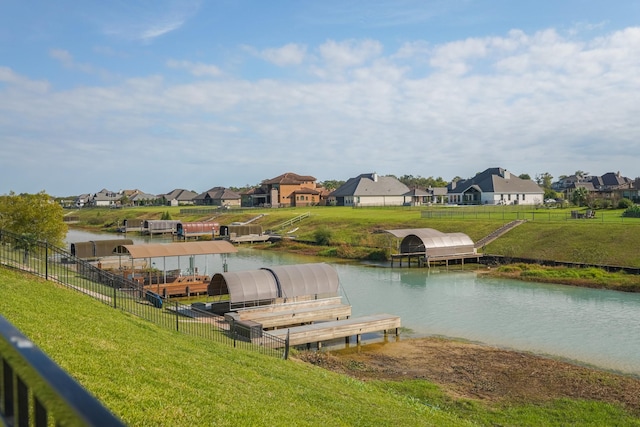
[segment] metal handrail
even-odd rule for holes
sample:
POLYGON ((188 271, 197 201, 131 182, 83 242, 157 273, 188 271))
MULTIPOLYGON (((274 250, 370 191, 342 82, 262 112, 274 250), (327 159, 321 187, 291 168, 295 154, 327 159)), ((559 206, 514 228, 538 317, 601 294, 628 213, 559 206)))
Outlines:
POLYGON ((106 408, 101 403, 54 362, 31 341, 9 322, 0 315, 0 360, 2 364, 0 387, 0 419, 7 426, 35 425, 36 427, 47 426, 51 417, 57 425, 114 426, 126 425, 106 408), (29 398, 30 393, 34 399, 29 398))

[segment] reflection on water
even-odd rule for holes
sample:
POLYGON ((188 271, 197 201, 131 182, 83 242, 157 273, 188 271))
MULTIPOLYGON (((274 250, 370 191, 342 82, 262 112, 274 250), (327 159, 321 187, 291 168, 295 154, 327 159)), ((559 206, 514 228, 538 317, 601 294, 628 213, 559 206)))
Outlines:
MULTIPOLYGON (((332 264, 338 272, 344 297, 352 305, 354 316, 378 313, 400 314, 404 328, 410 328, 414 337, 434 335, 459 338, 509 348, 562 357, 610 369, 640 375, 640 294, 487 278, 470 271, 449 272, 437 269, 394 267, 372 264, 332 264)), ((238 254, 229 255, 227 262, 229 271, 251 270, 268 266, 323 261, 317 258, 241 248, 238 254)), ((197 257, 196 266, 207 274, 221 272, 223 260, 219 255, 197 257)), ((73 230, 67 238, 67 242, 74 242, 115 238, 113 234, 96 236, 92 233, 77 233, 73 230)), ((167 269, 179 266, 177 260, 166 260, 167 269)), ((150 239, 128 236, 139 244, 150 239)), ((152 242, 169 241, 171 239, 154 237, 152 242)))

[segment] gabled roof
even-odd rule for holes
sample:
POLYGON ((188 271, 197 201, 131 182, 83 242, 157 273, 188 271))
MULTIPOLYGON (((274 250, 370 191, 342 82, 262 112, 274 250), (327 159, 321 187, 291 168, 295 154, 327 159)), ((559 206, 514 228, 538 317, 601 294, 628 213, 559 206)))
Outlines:
POLYGON ((428 192, 424 190, 417 188, 412 188, 409 192, 405 193, 404 196, 421 197, 431 196, 431 193, 428 192))
POLYGON ((305 187, 301 187, 300 189, 297 189, 290 194, 303 194, 318 195, 322 194, 321 191, 305 187))
POLYGON ((295 174, 295 173, 288 172, 286 173, 271 179, 265 180, 261 183, 266 185, 273 184, 283 184, 296 185, 305 183, 310 181, 315 182, 316 178, 312 176, 304 176, 295 174))
POLYGON ((234 200, 241 199, 241 196, 237 193, 223 187, 215 187, 200 194, 193 198, 193 200, 202 200, 206 199, 221 200, 234 200))
POLYGON ((330 194, 334 197, 357 196, 401 196, 407 193, 409 189, 406 185, 402 183, 395 177, 379 176, 373 172, 366 174, 362 174, 354 178, 350 178, 347 182, 330 194))
POLYGON ((160 196, 164 196, 168 200, 189 201, 194 200, 192 199, 198 195, 196 193, 188 190, 180 189, 174 189, 172 192, 160 196))
POLYGON ((534 181, 522 179, 506 170, 501 168, 489 168, 472 178, 448 184, 448 192, 451 194, 463 193, 472 188, 483 193, 544 193, 543 189, 537 185, 534 181))
POLYGON ((622 176, 618 173, 609 172, 599 177, 593 177, 592 182, 593 186, 598 189, 601 188, 609 188, 616 187, 622 185, 631 181, 631 180, 622 176))
POLYGON ((158 198, 156 195, 145 193, 138 191, 138 192, 134 194, 129 197, 129 200, 133 201, 146 200, 154 200, 158 198))

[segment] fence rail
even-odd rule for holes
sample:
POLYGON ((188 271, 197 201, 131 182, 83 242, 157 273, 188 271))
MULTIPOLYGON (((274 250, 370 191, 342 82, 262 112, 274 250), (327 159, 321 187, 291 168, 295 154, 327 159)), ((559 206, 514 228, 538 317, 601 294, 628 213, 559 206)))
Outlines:
POLYGON ((0 420, 6 426, 28 426, 45 427, 49 425, 124 426, 124 424, 62 369, 4 318, 0 316, 0 420))
MULTIPOLYGON (((82 293, 115 308, 135 315, 165 328, 172 329, 189 335, 207 339, 237 348, 241 348, 280 358, 286 358, 288 354, 288 342, 265 332, 261 333, 260 340, 255 340, 241 328, 227 322, 224 317, 178 302, 166 300, 154 293, 144 289, 142 285, 126 278, 101 269, 87 261, 76 257, 66 250, 4 230, 0 230, 0 265, 20 270, 53 281, 82 293)), ((7 414, 6 404, 1 414, 7 414)))
POLYGON ((578 211, 569 212, 565 211, 556 212, 550 209, 546 210, 520 209, 514 208, 508 209, 504 209, 489 207, 480 208, 458 207, 459 208, 421 210, 421 218, 435 219, 488 220, 499 220, 508 221, 521 220, 541 222, 564 222, 611 223, 640 224, 639 218, 624 217, 618 213, 608 213, 600 211, 591 211, 590 216, 585 212, 584 216, 579 215, 578 211))

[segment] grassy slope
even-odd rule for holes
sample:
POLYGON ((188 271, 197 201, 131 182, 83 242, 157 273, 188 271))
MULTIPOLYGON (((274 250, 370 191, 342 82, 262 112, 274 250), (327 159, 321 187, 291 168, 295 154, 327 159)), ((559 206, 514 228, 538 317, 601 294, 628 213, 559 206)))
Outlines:
POLYGON ((146 425, 197 426, 202 425, 327 426, 510 425, 550 426, 577 425, 640 425, 640 421, 618 407, 596 402, 562 400, 543 405, 486 406, 478 402, 449 398, 435 385, 423 380, 363 382, 293 360, 284 361, 169 331, 109 307, 77 292, 0 267, 0 312, 117 415, 129 425, 146 425))
POLYGON ((288 425, 468 425, 464 421, 396 393, 292 360, 286 361, 248 352, 158 328, 154 325, 111 308, 88 297, 43 281, 0 268, 0 312, 129 425, 160 425, 183 426, 208 425, 288 425))
MULTIPOLYGON (((283 230, 298 228, 294 234, 301 239, 314 240, 314 232, 321 227, 328 227, 331 231, 331 241, 336 245, 344 244, 371 247, 395 248, 395 242, 388 233, 374 233, 380 230, 406 228, 434 228, 443 232, 464 232, 475 242, 512 219, 520 217, 536 218, 516 228, 486 247, 486 253, 520 257, 640 267, 640 252, 636 251, 635 242, 640 241, 640 219, 621 219, 621 211, 597 211, 600 219, 590 220, 548 221, 545 210, 514 208, 508 212, 503 208, 441 208, 435 212, 455 212, 458 216, 440 219, 422 218, 420 210, 415 208, 380 208, 356 209, 344 207, 325 207, 268 209, 236 213, 232 210, 223 214, 180 215, 180 209, 193 209, 173 207, 114 209, 85 209, 72 213, 81 217, 83 225, 90 224, 96 228, 121 224, 125 218, 160 218, 163 212, 170 212, 174 219, 186 221, 197 221, 213 218, 222 224, 251 219, 261 213, 268 214, 256 222, 266 229, 276 229, 278 225, 303 213, 310 212, 312 216, 283 230), (459 216, 460 211, 466 213, 464 217, 459 216)), ((549 211, 549 217, 568 215, 569 209, 549 211)))

